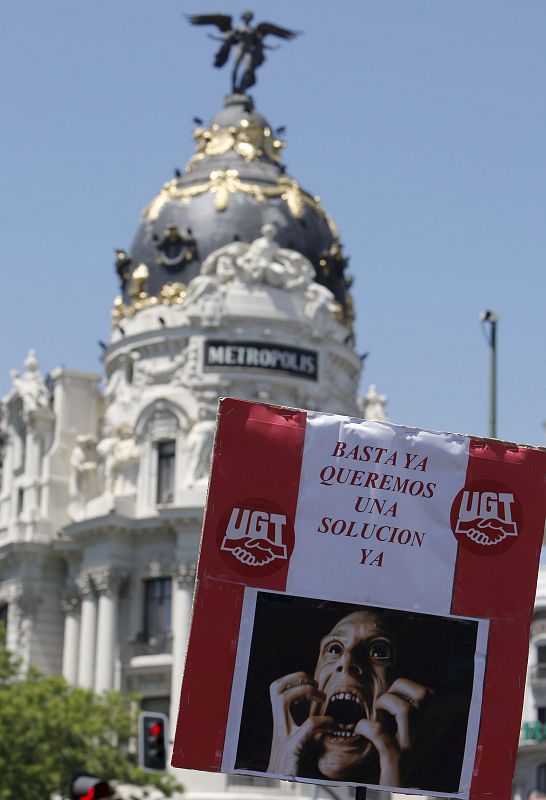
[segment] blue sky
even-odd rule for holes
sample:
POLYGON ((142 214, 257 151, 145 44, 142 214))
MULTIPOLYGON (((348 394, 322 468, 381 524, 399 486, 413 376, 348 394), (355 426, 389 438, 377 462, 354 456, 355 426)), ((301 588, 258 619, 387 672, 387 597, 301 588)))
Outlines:
MULTIPOLYGON (((499 312, 499 438, 545 445, 543 422, 546 418, 545 320, 546 208, 546 4, 541 0, 358 0, 335 3, 258 0, 251 5, 257 17, 305 32, 302 36, 270 53, 253 92, 257 105, 274 126, 287 125, 287 169, 308 190, 319 195, 339 227, 355 280, 358 350, 369 352, 363 379, 388 395, 392 421, 480 435, 487 435, 488 354, 478 318, 484 308, 499 312)), ((204 30, 187 26, 181 12, 241 12, 244 5, 132 0, 77 2, 73 0, 3 0, 0 51, 2 81, 0 235, 5 294, 1 326, 0 392, 9 389, 9 368, 20 368, 28 347, 35 346, 44 372, 60 365, 100 372, 98 339, 108 339, 110 307, 117 288, 113 265, 113 249, 130 247, 141 209, 193 152, 192 117, 211 117, 229 88, 229 73, 211 68, 215 46, 204 30)))

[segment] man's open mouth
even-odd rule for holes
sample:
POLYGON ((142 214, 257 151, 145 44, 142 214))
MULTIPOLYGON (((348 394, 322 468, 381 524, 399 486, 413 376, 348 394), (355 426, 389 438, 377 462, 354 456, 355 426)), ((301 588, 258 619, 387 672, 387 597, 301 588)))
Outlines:
POLYGON ((361 719, 369 717, 368 710, 363 698, 356 690, 351 689, 336 692, 330 696, 324 714, 334 718, 335 726, 326 731, 326 735, 329 739, 345 744, 351 744, 362 738, 354 733, 355 726, 361 719))

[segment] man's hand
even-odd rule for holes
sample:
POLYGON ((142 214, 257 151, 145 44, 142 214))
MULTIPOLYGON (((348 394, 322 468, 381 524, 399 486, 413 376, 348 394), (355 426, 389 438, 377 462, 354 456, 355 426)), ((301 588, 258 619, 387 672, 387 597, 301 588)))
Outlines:
POLYGON ((394 718, 396 723, 396 734, 389 733, 379 719, 373 720, 363 719, 359 721, 355 727, 355 733, 363 736, 372 742, 378 753, 380 762, 380 776, 379 781, 380 785, 396 787, 400 786, 400 772, 399 765, 401 753, 411 748, 410 727, 410 715, 413 710, 418 710, 430 692, 427 688, 408 679, 397 678, 387 691, 377 699, 374 705, 375 711, 382 711, 394 718))
POLYGON ((273 737, 268 771, 283 775, 292 776, 298 775, 300 761, 309 742, 333 723, 333 717, 317 715, 325 696, 318 688, 316 681, 303 672, 294 672, 271 683, 270 691, 273 719, 273 737), (296 724, 290 709, 292 704, 298 701, 306 702, 310 713, 301 725, 296 724))

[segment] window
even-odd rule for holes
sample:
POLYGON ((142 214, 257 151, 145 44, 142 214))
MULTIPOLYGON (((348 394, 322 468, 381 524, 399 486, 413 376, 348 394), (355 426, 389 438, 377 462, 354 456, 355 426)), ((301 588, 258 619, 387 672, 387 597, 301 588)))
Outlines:
POLYGON ((157 487, 156 500, 157 504, 168 504, 173 503, 174 499, 175 471, 175 440, 166 440, 157 443, 157 487))
POLYGON ((24 488, 18 488, 17 493, 17 516, 21 516, 23 512, 24 508, 24 488))
POLYGON ((546 679, 546 644, 543 642, 537 645, 537 658, 536 677, 539 679, 546 679))
POLYGON ((536 785, 536 789, 541 792, 546 792, 546 763, 538 765, 537 772, 536 785))
POLYGON ((168 718, 170 711, 170 698, 167 696, 163 697, 153 697, 143 698, 140 705, 142 711, 152 712, 165 714, 168 718))
POLYGON ((164 578, 153 579, 145 581, 144 635, 146 640, 160 638, 171 632, 171 603, 172 581, 170 577, 164 578))
POLYGON ((4 628, 4 633, 7 629, 8 623, 8 604, 4 603, 5 604, 0 604, 0 628, 4 628))
POLYGON ((546 722, 546 707, 537 707, 537 717, 538 721, 544 725, 546 722))

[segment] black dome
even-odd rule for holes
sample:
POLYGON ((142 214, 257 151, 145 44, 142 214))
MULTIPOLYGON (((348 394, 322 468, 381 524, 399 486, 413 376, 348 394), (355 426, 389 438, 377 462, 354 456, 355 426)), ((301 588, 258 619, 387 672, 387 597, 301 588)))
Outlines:
POLYGON ((199 273, 201 264, 211 252, 234 241, 250 242, 259 237, 263 224, 272 223, 277 227, 276 240, 280 246, 296 250, 308 258, 315 268, 318 282, 329 287, 350 318, 349 280, 344 273, 348 262, 343 257, 335 225, 317 198, 304 191, 294 179, 286 175, 279 155, 284 143, 276 137, 266 119, 254 110, 251 98, 244 95, 231 95, 226 98, 224 107, 213 119, 208 128, 197 128, 194 133, 198 151, 187 164, 185 173, 166 183, 159 193, 143 211, 140 225, 129 254, 119 251, 117 265, 122 285, 123 302, 128 304, 135 292, 134 285, 137 277, 146 282, 146 293, 150 296, 158 295, 166 283, 186 284, 199 273))

